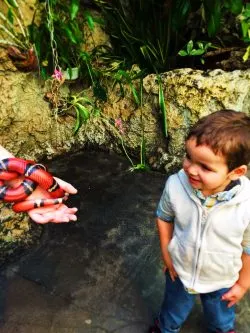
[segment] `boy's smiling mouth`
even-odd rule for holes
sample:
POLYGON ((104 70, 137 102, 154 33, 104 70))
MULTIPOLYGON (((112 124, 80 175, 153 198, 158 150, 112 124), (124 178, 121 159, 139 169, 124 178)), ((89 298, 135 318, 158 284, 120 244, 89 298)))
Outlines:
POLYGON ((188 175, 188 178, 191 185, 196 185, 201 182, 200 181, 200 180, 188 175))

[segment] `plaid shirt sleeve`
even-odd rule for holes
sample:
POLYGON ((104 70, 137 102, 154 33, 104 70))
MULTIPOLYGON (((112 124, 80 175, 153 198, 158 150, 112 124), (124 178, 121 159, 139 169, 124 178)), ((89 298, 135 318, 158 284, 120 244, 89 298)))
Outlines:
POLYGON ((156 212, 156 216, 162 220, 169 223, 173 223, 174 221, 174 212, 170 201, 169 192, 169 179, 166 183, 165 187, 163 192, 156 212))

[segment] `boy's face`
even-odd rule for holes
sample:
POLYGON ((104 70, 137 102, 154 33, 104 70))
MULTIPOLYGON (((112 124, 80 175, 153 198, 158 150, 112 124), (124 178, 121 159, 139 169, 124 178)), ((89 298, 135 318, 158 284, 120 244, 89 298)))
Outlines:
POLYGON ((224 190, 231 180, 239 178, 234 172, 236 169, 230 172, 229 172, 225 157, 221 154, 215 154, 209 146, 205 145, 196 146, 196 138, 190 138, 186 143, 186 156, 183 162, 183 168, 187 175, 190 183, 192 187, 196 189, 200 189, 205 196, 207 196, 224 190))

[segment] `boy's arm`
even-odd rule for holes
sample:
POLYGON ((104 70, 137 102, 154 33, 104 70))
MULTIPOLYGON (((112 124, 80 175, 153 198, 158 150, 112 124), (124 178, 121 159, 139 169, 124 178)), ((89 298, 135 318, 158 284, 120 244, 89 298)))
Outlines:
POLYGON ((228 307, 230 307, 237 303, 245 294, 248 290, 250 287, 250 254, 244 253, 243 251, 242 258, 242 268, 239 274, 239 278, 238 280, 229 291, 222 296, 222 300, 229 301, 228 307))
POLYGON ((173 282, 177 276, 177 274, 173 266, 172 260, 168 251, 168 246, 172 238, 173 233, 174 225, 173 223, 164 221, 159 218, 157 218, 157 225, 159 234, 161 251, 164 263, 169 271, 170 276, 173 282))

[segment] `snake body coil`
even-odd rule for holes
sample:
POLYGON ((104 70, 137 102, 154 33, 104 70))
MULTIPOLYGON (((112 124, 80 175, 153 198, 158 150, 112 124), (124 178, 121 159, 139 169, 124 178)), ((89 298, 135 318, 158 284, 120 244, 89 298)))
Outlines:
POLYGON ((67 196, 50 173, 42 166, 31 161, 24 160, 19 158, 8 158, 6 159, 0 160, 0 200, 14 203, 12 208, 16 212, 28 211, 34 208, 45 206, 58 204, 67 200, 67 196), (50 193, 52 198, 47 199, 25 200, 36 188, 38 185, 50 193), (24 178, 20 185, 16 187, 11 187, 6 185, 6 181, 9 181, 22 175, 24 178))

